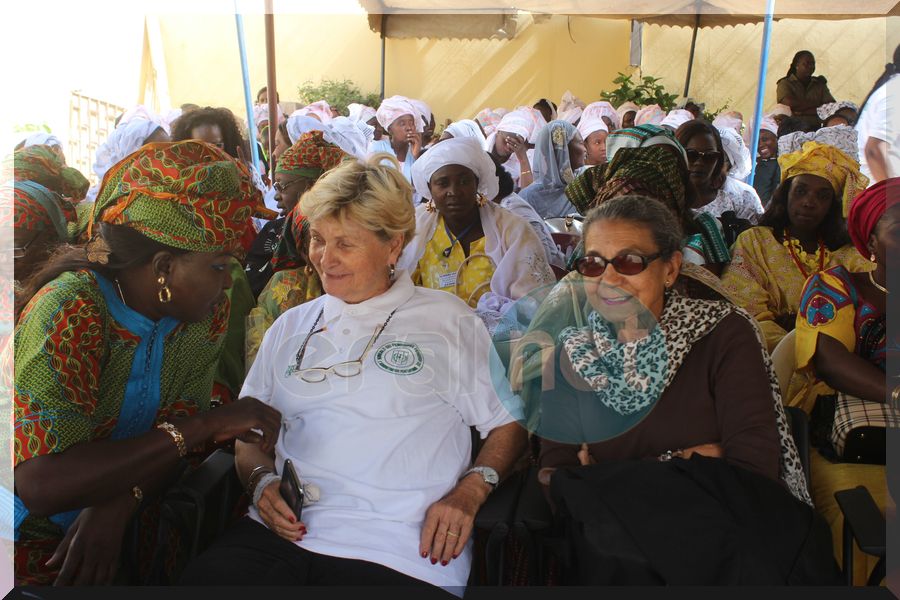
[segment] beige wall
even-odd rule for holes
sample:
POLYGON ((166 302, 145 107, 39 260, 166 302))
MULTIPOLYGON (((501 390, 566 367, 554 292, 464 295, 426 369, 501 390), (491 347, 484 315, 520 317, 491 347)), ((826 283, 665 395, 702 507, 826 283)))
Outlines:
MULTIPOLYGON (((387 40, 386 95, 400 94, 421 98, 430 104, 439 120, 470 117, 485 106, 509 108, 547 96, 557 102, 568 88, 585 102, 597 100, 601 90, 608 89, 617 72, 628 70, 630 22, 554 15, 545 21, 529 25, 512 40, 391 39, 387 40)), ((861 102, 900 39, 900 18, 848 21, 781 20, 774 23, 765 106, 774 104, 775 81, 785 74, 794 51, 807 48, 817 56, 817 73, 825 75, 836 98, 861 102)), ((366 15, 278 15, 275 20, 277 77, 282 101, 294 100, 297 87, 306 80, 349 78, 365 92, 379 92, 381 39, 369 29, 366 15)), ((225 106, 244 114, 240 66, 233 17, 224 15, 161 15, 160 27, 165 49, 172 105, 187 102, 225 106)), ((762 24, 700 30, 690 95, 705 101, 710 109, 726 103, 750 117, 755 99, 762 24)), ((692 31, 688 28, 645 26, 643 41, 643 74, 658 76, 671 92, 682 94, 692 31)), ((261 15, 244 17, 253 93, 265 83, 264 27, 261 15)))
MULTIPOLYGON (((595 98, 628 63, 629 22, 625 21, 605 21, 591 18, 554 16, 545 22, 528 26, 513 41, 470 40, 388 39, 386 47, 386 95, 400 94, 421 98, 430 104, 438 119, 470 117, 485 106, 514 107, 547 96, 557 102, 567 88, 585 100, 595 98)), ((369 30, 366 15, 277 15, 275 23, 277 79, 282 101, 291 101, 299 84, 307 80, 351 78, 364 92, 379 92, 381 39, 369 30)), ((171 103, 176 106, 186 102, 226 106, 243 115, 243 92, 234 18, 214 15, 203 16, 169 15, 160 17, 160 28, 166 55, 171 103)), ((244 17, 253 95, 265 82, 264 28, 261 16, 244 17)))
MULTIPOLYGON (((775 103, 775 82, 785 75, 795 52, 804 48, 812 51, 816 58, 817 66, 816 74, 825 76, 836 99, 861 103, 888 61, 900 39, 900 17, 839 21, 783 20, 773 22, 772 39, 764 101, 764 109, 775 103)), ((726 103, 749 119, 754 109, 763 25, 699 29, 690 95, 707 103, 707 109, 715 109, 726 103)), ((691 28, 644 27, 642 73, 663 78, 666 86, 680 95, 683 91, 691 38, 691 28)))

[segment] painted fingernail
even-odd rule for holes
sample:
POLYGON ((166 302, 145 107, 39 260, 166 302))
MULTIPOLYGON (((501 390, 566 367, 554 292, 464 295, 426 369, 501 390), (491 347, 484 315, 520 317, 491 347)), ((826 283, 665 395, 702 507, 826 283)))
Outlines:
POLYGON ((457 554, 453 554, 452 558, 455 559, 457 559, 459 555, 458 552, 457 554))
POLYGON ((441 563, 442 566, 447 566, 449 564, 448 561, 444 560, 442 560, 441 563))
POLYGON ((437 559, 433 557, 431 559, 431 564, 434 565, 437 563, 437 559))
POLYGON ((421 554, 422 559, 423 558, 427 558, 427 551, 423 551, 421 554))

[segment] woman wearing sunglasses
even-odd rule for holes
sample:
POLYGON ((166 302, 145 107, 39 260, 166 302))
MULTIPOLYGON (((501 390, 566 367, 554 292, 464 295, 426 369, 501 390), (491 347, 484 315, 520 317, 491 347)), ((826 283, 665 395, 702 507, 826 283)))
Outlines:
POLYGON ((732 249, 732 262, 722 273, 722 283, 736 303, 750 313, 761 325, 769 352, 794 327, 803 287, 809 277, 826 269, 840 265, 852 273, 871 270, 872 265, 858 254, 850 242, 843 215, 856 195, 865 189, 867 179, 860 173, 858 163, 834 146, 807 141, 801 150, 779 156, 778 160, 781 170, 781 182, 758 226, 750 228, 739 235, 732 249))
POLYGON ((452 293, 472 307, 490 331, 494 331, 506 307, 531 292, 555 281, 540 240, 525 220, 490 201, 498 194, 499 186, 495 163, 473 138, 453 138, 442 142, 427 152, 413 167, 413 181, 417 192, 429 201, 416 207, 416 235, 404 251, 399 266, 413 273, 413 280, 417 285, 452 293))
MULTIPOLYGON (((241 395, 255 397, 281 411, 285 418, 275 451, 268 454, 249 444, 236 444, 236 468, 254 502, 249 516, 227 533, 185 573, 186 583, 226 585, 329 585, 428 584, 452 588, 466 586, 471 558, 470 536, 477 510, 524 449, 526 434, 504 408, 486 365, 492 356, 489 335, 465 304, 449 294, 414 286, 408 273, 396 267, 401 253, 416 229, 411 190, 392 156, 377 153, 365 164, 350 160, 325 174, 297 205, 310 222, 310 261, 320 278, 326 295, 287 311, 268 329, 241 395), (319 500, 304 507, 299 520, 279 494, 279 475, 287 458, 293 462, 301 479, 319 490, 319 500), (471 470, 471 426, 487 437, 471 470)), ((427 156, 455 140, 439 143, 427 156)))
MULTIPOLYGON (((541 442, 539 479, 546 485, 555 509, 564 508, 573 542, 581 549, 570 565, 575 584, 740 583, 742 574, 724 567, 737 555, 758 557, 753 545, 782 536, 773 520, 760 516, 772 511, 802 516, 805 524, 812 518, 808 492, 777 392, 772 367, 750 316, 727 301, 697 300, 680 295, 672 286, 682 267, 681 232, 675 216, 660 202, 640 195, 613 198, 588 213, 585 223, 585 256, 542 306, 528 333, 555 342, 556 374, 553 384, 545 379, 547 353, 535 353, 526 359, 522 397, 541 442), (758 540, 704 534, 752 521, 758 540), (675 539, 683 550, 672 554, 662 549, 675 539), (694 545, 702 550, 710 562, 698 565, 694 545), (594 464, 590 469, 556 469, 594 464), (748 498, 745 485, 759 492, 748 498)), ((781 540, 795 548, 806 539, 806 530, 787 532, 781 540)), ((793 555, 779 566, 791 568, 793 555)), ((772 574, 769 583, 785 583, 772 574)))
POLYGON ((691 181, 698 192, 698 199, 692 208, 695 214, 706 213, 718 219, 724 213, 730 211, 734 213, 735 217, 755 223, 763 208, 758 197, 752 187, 738 184, 737 180, 728 177, 728 171, 734 165, 729 165, 719 130, 714 126, 699 119, 683 123, 676 132, 676 137, 685 150, 691 181))

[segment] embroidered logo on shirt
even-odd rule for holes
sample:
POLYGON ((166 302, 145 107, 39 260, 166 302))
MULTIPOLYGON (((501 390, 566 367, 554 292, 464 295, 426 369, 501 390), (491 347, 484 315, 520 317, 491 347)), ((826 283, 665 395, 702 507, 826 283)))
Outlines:
POLYGON ((387 372, 399 375, 410 375, 420 372, 424 365, 424 357, 418 346, 414 344, 400 341, 393 341, 385 344, 377 350, 374 360, 378 367, 387 372))

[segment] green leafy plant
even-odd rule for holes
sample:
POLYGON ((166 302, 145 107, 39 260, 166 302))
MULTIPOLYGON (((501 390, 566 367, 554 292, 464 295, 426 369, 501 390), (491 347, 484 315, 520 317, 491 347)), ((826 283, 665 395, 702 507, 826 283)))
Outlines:
POLYGON ((636 83, 631 76, 619 72, 617 77, 613 81, 618 87, 610 91, 604 91, 600 93, 601 99, 609 102, 617 107, 626 102, 633 102, 642 106, 657 104, 665 111, 673 110, 676 102, 677 94, 668 93, 663 85, 658 83, 662 79, 649 76, 642 77, 636 83))
POLYGON ((711 111, 703 111, 704 118, 710 123, 721 113, 726 109, 727 109, 731 101, 730 97, 722 106, 715 110, 711 111))
POLYGON ((27 124, 17 125, 14 127, 14 131, 18 133, 35 133, 39 132, 46 133, 51 133, 50 127, 45 123, 38 124, 30 123, 25 123, 27 124))
POLYGON ((358 103, 377 108, 381 100, 379 94, 371 93, 365 94, 350 80, 345 79, 341 81, 326 79, 322 79, 318 84, 308 80, 299 86, 298 91, 299 101, 304 104, 309 104, 321 100, 327 101, 330 106, 343 114, 347 114, 347 106, 351 103, 358 103))

